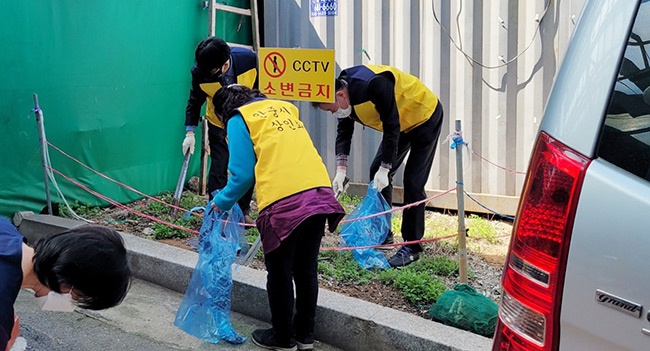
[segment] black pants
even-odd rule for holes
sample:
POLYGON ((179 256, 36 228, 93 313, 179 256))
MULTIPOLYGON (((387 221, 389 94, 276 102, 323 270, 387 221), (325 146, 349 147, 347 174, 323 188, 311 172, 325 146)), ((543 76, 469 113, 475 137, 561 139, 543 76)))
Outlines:
MULTIPOLYGON (((209 123, 208 132, 211 162, 208 175, 207 190, 211 200, 212 192, 218 189, 222 189, 226 185, 228 176, 228 171, 227 171, 229 156, 225 130, 209 123)), ((252 186, 238 202, 242 211, 246 216, 249 212, 251 199, 253 194, 253 188, 252 186)))
POLYGON ((312 337, 313 333, 318 294, 317 258, 322 238, 324 234, 326 215, 314 215, 302 222, 281 244, 278 248, 265 255, 265 263, 267 271, 267 291, 270 305, 272 326, 279 341, 283 342, 295 335, 299 340, 308 337, 312 337), (294 298, 293 281, 296 288, 295 308, 296 312, 294 317, 294 298))
MULTIPOLYGON (((404 168, 404 205, 426 199, 425 186, 431 169, 443 121, 443 109, 440 102, 431 117, 425 122, 407 133, 402 132, 399 136, 397 155, 392 168, 388 175, 389 185, 381 191, 388 204, 392 206, 392 194, 393 190, 392 181, 394 175, 401 165, 410 150, 410 154, 404 168)), ((425 220, 425 203, 404 210, 401 230, 404 241, 421 240, 424 234, 425 220)), ((380 144, 378 151, 370 166, 370 179, 372 180, 382 162, 382 145, 380 144)), ((415 252, 423 252, 423 247, 419 244, 414 244, 409 246, 415 252)))

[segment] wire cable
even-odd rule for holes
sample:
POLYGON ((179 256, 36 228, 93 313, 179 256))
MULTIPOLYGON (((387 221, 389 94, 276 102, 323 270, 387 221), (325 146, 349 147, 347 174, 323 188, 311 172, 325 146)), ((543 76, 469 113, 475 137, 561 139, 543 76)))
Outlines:
POLYGON ((460 26, 458 23, 458 18, 462 9, 462 0, 457 18, 457 22, 459 37, 458 41, 460 45, 454 39, 446 28, 441 23, 437 16, 435 9, 435 0, 431 2, 434 19, 447 36, 456 49, 466 58, 471 65, 475 64, 483 68, 490 69, 495 69, 504 67, 514 62, 528 50, 532 45, 540 30, 541 24, 547 13, 552 0, 548 0, 542 14, 537 20, 537 25, 533 36, 525 48, 511 59, 499 65, 493 66, 486 65, 472 57, 463 50, 460 32, 460 26))

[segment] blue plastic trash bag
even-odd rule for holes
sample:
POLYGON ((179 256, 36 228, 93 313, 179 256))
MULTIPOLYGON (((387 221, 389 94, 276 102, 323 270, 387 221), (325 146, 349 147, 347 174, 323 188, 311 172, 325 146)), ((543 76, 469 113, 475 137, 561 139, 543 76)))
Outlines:
POLYGON ((245 342, 246 338, 234 331, 230 318, 231 301, 230 296, 233 283, 231 268, 239 248, 239 235, 244 232, 243 226, 244 218, 241 210, 237 204, 228 212, 212 210, 210 202, 205 209, 203 222, 199 235, 199 258, 182 302, 177 312, 174 323, 179 328, 191 335, 211 343, 217 343, 222 339, 233 344, 240 344, 245 342))
MULTIPOLYGON (((387 235, 391 228, 391 213, 360 220, 355 220, 389 210, 390 208, 388 204, 379 191, 373 187, 371 182, 368 187, 367 194, 348 216, 346 220, 348 221, 341 226, 340 234, 343 241, 340 246, 350 247, 371 246, 380 245, 385 240, 387 235)), ((356 262, 364 269, 388 269, 390 266, 385 256, 377 250, 373 248, 352 250, 353 256, 356 262)))

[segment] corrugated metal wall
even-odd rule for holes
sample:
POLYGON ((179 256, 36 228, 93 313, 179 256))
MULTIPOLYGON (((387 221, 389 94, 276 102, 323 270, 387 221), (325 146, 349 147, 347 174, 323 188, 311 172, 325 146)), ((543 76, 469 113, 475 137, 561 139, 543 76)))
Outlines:
MULTIPOLYGON (((266 0, 264 4, 264 47, 334 48, 336 53, 337 73, 349 66, 366 63, 391 65, 417 76, 439 96, 445 110, 446 122, 427 187, 431 194, 453 188, 456 181, 455 153, 444 140, 453 132, 456 118, 462 121, 464 137, 474 154, 470 160, 465 152, 464 183, 466 191, 476 195, 483 204, 500 213, 514 214, 524 178, 525 171, 534 140, 553 81, 585 0, 552 1, 546 0, 453 1, 401 0, 338 1, 338 15, 333 17, 310 17, 310 0, 266 0)), ((304 103, 299 103, 302 117, 331 172, 335 169, 334 144, 337 120, 304 103)), ((353 183, 367 183, 369 179, 368 169, 381 138, 380 133, 357 126, 354 137, 349 174, 353 183)), ((455 197, 430 203, 438 207, 455 208, 455 197)), ((482 210, 468 203, 467 210, 482 210)), ((401 186, 400 171, 394 185, 401 186)))

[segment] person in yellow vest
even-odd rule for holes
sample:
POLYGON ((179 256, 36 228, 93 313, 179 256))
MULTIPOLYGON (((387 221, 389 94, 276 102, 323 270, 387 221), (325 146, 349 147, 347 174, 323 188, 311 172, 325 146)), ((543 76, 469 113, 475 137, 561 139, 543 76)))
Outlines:
MULTIPOLYGON (((388 204, 392 205, 392 178, 409 153, 404 169, 404 204, 410 204, 426 198, 425 187, 432 165, 443 122, 443 108, 436 95, 417 78, 393 67, 380 65, 358 65, 343 70, 335 82, 335 101, 331 103, 313 103, 322 110, 331 112, 338 120, 335 151, 337 162, 337 169, 333 184, 334 193, 344 192, 348 158, 355 122, 379 131, 383 133, 382 141, 370 167, 370 179, 374 180, 374 186, 381 191, 388 204)), ((401 230, 404 241, 418 241, 424 236, 425 205, 421 204, 404 210, 401 230)), ((389 260, 391 267, 401 267, 418 260, 423 248, 420 243, 402 246, 389 260)), ((384 244, 393 243, 393 232, 388 232, 384 244)))
POLYGON ((216 111, 226 126, 230 156, 228 169, 231 174, 224 189, 216 194, 211 207, 228 211, 255 181, 257 201, 260 212, 256 224, 261 236, 267 274, 267 290, 272 319, 272 328, 255 330, 252 335, 253 342, 262 347, 274 350, 312 350, 314 340, 314 324, 318 292, 317 257, 327 221, 330 231, 334 231, 345 212, 334 196, 327 170, 299 116, 297 107, 286 101, 268 99, 260 92, 241 85, 230 85, 219 90, 214 97, 216 111), (296 287, 296 298, 294 303, 293 282, 296 287))
MULTIPOLYGON (((225 134, 224 127, 215 114, 212 99, 215 93, 220 87, 235 83, 244 85, 251 88, 257 88, 257 54, 250 50, 238 47, 231 48, 223 39, 212 36, 201 41, 196 48, 195 55, 196 64, 191 68, 192 82, 186 110, 186 117, 185 121, 186 133, 182 146, 183 155, 189 152, 193 154, 195 147, 195 136, 194 131, 198 124, 202 107, 206 103, 206 114, 208 121, 208 135, 211 160, 206 189, 210 197, 215 190, 224 188, 227 179, 228 149, 225 134)), ((253 186, 239 202, 241 208, 245 215, 246 221, 252 223, 249 213, 251 199, 253 194, 253 186)))

